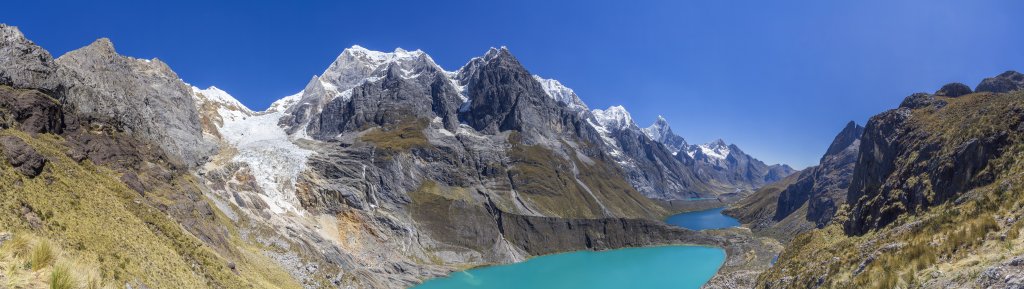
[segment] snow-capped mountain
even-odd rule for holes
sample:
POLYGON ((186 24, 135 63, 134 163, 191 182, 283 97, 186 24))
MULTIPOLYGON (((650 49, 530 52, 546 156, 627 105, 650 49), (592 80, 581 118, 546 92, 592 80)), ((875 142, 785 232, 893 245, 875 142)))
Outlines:
POLYGON ((612 106, 604 110, 598 109, 591 110, 598 123, 607 128, 612 129, 623 130, 627 129, 638 128, 629 113, 623 106, 620 105, 616 106, 612 106))
POLYGON ((664 117, 659 116, 651 126, 643 129, 644 134, 661 143, 674 154, 678 160, 685 162, 693 162, 697 173, 700 178, 709 182, 719 184, 726 184, 741 191, 750 191, 759 187, 780 180, 796 171, 785 164, 768 165, 746 154, 735 145, 730 145, 720 139, 708 143, 692 145, 688 144, 685 139, 675 134, 664 117))
MULTIPOLYGON (((134 244, 174 262, 170 268, 182 273, 148 285, 159 288, 193 288, 175 277, 199 277, 194 282, 212 287, 259 287, 268 283, 246 283, 241 277, 273 272, 274 278, 314 287, 407 288, 427 277, 438 276, 469 265, 507 263, 559 251, 687 242, 704 245, 727 244, 721 236, 667 228, 659 220, 670 212, 657 201, 718 196, 735 188, 701 179, 693 160, 681 159, 642 132, 622 106, 592 112, 568 86, 533 75, 505 48, 493 48, 454 71, 443 70, 423 51, 376 52, 357 46, 346 49, 318 76, 312 77, 299 93, 281 98, 264 111, 253 111, 221 88, 198 88, 185 83, 164 62, 121 56, 105 38, 55 60, 16 30, 0 24, 0 103, 31 103, 33 107, 16 106, 16 115, 34 116, 28 120, 6 116, 10 105, 0 105, 4 128, 61 134, 58 138, 5 132, 5 141, 24 138, 48 155, 36 174, 79 172, 53 179, 61 189, 65 180, 85 178, 80 191, 105 197, 116 217, 102 220, 122 227, 104 238, 135 241, 137 236, 151 236, 134 244), (651 232, 639 240, 633 232, 651 232), (27 122, 8 127, 9 121, 27 122)), ((163 267, 145 268, 126 278, 160 275, 163 267)), ((134 253, 113 255, 143 264, 134 253)))
POLYGON ((573 90, 565 86, 557 80, 543 78, 537 75, 534 75, 534 79, 538 81, 543 87, 547 94, 559 102, 568 106, 570 110, 577 111, 584 111, 589 110, 587 106, 583 102, 576 94, 573 90))
POLYGON ((672 130, 667 121, 663 116, 659 115, 654 123, 650 127, 643 128, 643 132, 652 139, 665 145, 672 153, 674 155, 690 146, 684 138, 675 134, 672 130))

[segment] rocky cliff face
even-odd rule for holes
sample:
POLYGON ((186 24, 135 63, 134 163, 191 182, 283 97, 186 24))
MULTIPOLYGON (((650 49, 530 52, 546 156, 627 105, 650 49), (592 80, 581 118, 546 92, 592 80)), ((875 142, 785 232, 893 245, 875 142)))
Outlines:
MULTIPOLYGON (((758 278, 759 288, 796 287, 835 288, 961 288, 1014 285, 1019 276, 1009 270, 1019 253, 1013 248, 1022 243, 1020 213, 1019 199, 1022 167, 1021 131, 1024 120, 1024 93, 1013 84, 1018 73, 1008 72, 983 81, 974 94, 963 84, 946 85, 934 94, 918 93, 907 97, 899 107, 872 117, 864 128, 858 144, 852 142, 846 151, 855 146, 857 151, 846 195, 847 204, 839 207, 830 224, 803 234, 792 241, 773 268, 758 278)), ((842 152, 824 160, 850 160, 849 156, 842 152)))
POLYGON ((860 137, 863 132, 864 128, 851 121, 835 138, 818 165, 807 169, 807 175, 798 179, 795 183, 780 194, 776 213, 775 220, 782 220, 806 204, 806 219, 816 224, 819 228, 829 223, 840 205, 845 203, 846 195, 860 146, 860 137))
POLYGON ((135 135, 158 146, 181 165, 191 167, 199 165, 215 148, 203 139, 198 114, 192 101, 190 88, 165 64, 157 59, 149 60, 135 59, 117 54, 109 39, 100 39, 87 46, 63 55, 55 61, 65 90, 61 93, 65 98, 66 108, 75 112, 82 126, 109 126, 116 130, 135 135))
POLYGON ((846 200, 846 195, 860 145, 860 138, 864 128, 851 120, 833 140, 817 166, 810 167, 783 180, 765 187, 738 202, 724 212, 729 215, 734 216, 757 232, 761 232, 785 241, 792 239, 797 234, 816 227, 820 228, 830 223, 838 209, 846 200))
MULTIPOLYGON (((851 220, 845 224, 849 234, 862 234, 870 230, 886 226, 901 215, 921 211, 957 198, 959 194, 992 182, 1003 170, 999 167, 989 167, 989 161, 1000 158, 1012 143, 1022 116, 1012 105, 994 111, 988 106, 995 101, 978 100, 973 102, 951 97, 933 99, 935 106, 902 106, 871 118, 865 130, 860 148, 864 152, 859 155, 847 199, 852 205, 851 220), (958 125, 976 128, 968 134, 942 136, 952 132, 953 119, 964 122, 958 125), (993 115, 995 119, 986 119, 977 112, 993 115)), ((921 98, 916 95, 907 98, 906 104, 912 102, 909 98, 921 98)))

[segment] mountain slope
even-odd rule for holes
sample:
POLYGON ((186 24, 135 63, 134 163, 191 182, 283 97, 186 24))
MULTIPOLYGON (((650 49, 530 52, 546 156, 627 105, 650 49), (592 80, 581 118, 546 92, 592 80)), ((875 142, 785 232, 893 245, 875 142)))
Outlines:
POLYGON ((990 288, 1012 288, 1020 285, 1019 258, 1024 255, 1020 233, 1023 223, 1016 221, 1022 213, 1020 185, 1023 159, 1021 124, 1024 118, 1024 94, 1014 82, 1015 72, 1008 72, 982 83, 1008 83, 1012 90, 980 84, 981 91, 964 94, 945 88, 934 94, 921 93, 908 96, 900 107, 872 117, 865 127, 847 197, 848 204, 839 209, 831 224, 797 237, 781 256, 777 264, 759 278, 759 287, 834 288, 954 288, 967 287, 990 288))

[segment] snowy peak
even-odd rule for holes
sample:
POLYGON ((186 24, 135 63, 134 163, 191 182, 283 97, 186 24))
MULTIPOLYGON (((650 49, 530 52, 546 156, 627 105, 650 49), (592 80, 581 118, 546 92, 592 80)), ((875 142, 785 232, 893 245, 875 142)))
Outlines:
POLYGON ((667 121, 663 116, 659 115, 654 123, 650 126, 646 128, 642 128, 643 133, 653 140, 661 143, 666 146, 673 155, 688 148, 689 145, 684 138, 675 134, 667 121))
POLYGON ((625 130, 636 126, 628 111, 623 106, 620 105, 616 106, 612 106, 605 110, 595 109, 592 112, 598 123, 606 128, 611 129, 625 130))
POLYGON ((390 53, 386 52, 374 51, 356 45, 344 50, 324 72, 319 79, 329 89, 340 93, 358 85, 364 81, 376 79, 385 76, 389 71, 397 71, 401 77, 412 78, 424 72, 444 72, 426 53, 420 50, 409 51, 399 48, 390 53))
POLYGON ((669 136, 674 135, 667 121, 663 116, 659 115, 654 123, 650 126, 642 129, 645 134, 652 139, 659 142, 664 142, 669 136))
POLYGON ((537 75, 533 75, 534 79, 541 84, 548 96, 565 105, 573 111, 589 110, 579 97, 575 93, 572 89, 565 86, 557 80, 543 78, 537 75))
POLYGON ((192 85, 191 87, 194 97, 197 101, 197 103, 208 102, 215 103, 230 108, 234 108, 248 113, 252 113, 252 111, 235 98, 226 92, 214 86, 211 86, 206 89, 201 89, 192 85))
POLYGON ((724 160, 731 154, 732 148, 728 145, 721 139, 716 140, 705 144, 702 144, 688 148, 687 154, 693 157, 699 152, 703 155, 713 159, 724 160))

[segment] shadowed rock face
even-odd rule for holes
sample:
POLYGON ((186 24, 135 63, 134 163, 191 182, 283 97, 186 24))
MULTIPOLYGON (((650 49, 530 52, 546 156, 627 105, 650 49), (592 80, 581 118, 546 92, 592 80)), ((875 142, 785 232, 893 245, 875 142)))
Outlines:
POLYGON ((15 127, 23 131, 35 133, 60 133, 63 129, 63 117, 59 101, 47 95, 36 90, 24 89, 15 89, 8 86, 0 86, 0 128, 15 127))
POLYGON ((59 66, 60 78, 66 88, 64 94, 67 105, 66 109, 75 112, 82 126, 109 126, 117 130, 124 131, 159 146, 174 162, 187 167, 198 165, 215 147, 203 139, 197 111, 189 89, 167 65, 157 60, 141 60, 118 55, 108 39, 100 39, 86 47, 66 53, 55 61, 59 66))
POLYGON ((889 224, 905 213, 913 213, 951 200, 973 188, 987 184, 999 173, 998 168, 989 167, 989 162, 1000 157, 1018 136, 1024 111, 1011 93, 998 95, 968 95, 941 107, 929 106, 914 109, 903 107, 874 116, 869 121, 861 140, 860 150, 847 198, 851 206, 850 219, 844 224, 847 234, 858 235, 889 224), (961 128, 977 128, 965 132, 961 128))
POLYGON ((491 49, 485 56, 474 59, 459 71, 456 77, 466 88, 469 103, 459 113, 459 118, 475 129, 484 133, 493 133, 512 130, 521 132, 526 143, 533 144, 556 138, 561 135, 573 135, 578 138, 597 144, 599 138, 594 128, 586 124, 582 115, 569 109, 547 94, 542 86, 518 61, 505 47, 498 49, 491 49))
POLYGON ((997 76, 985 79, 980 83, 979 83, 975 90, 978 92, 988 92, 1001 93, 1014 91, 1024 89, 1024 75, 1016 71, 1007 71, 997 76))

